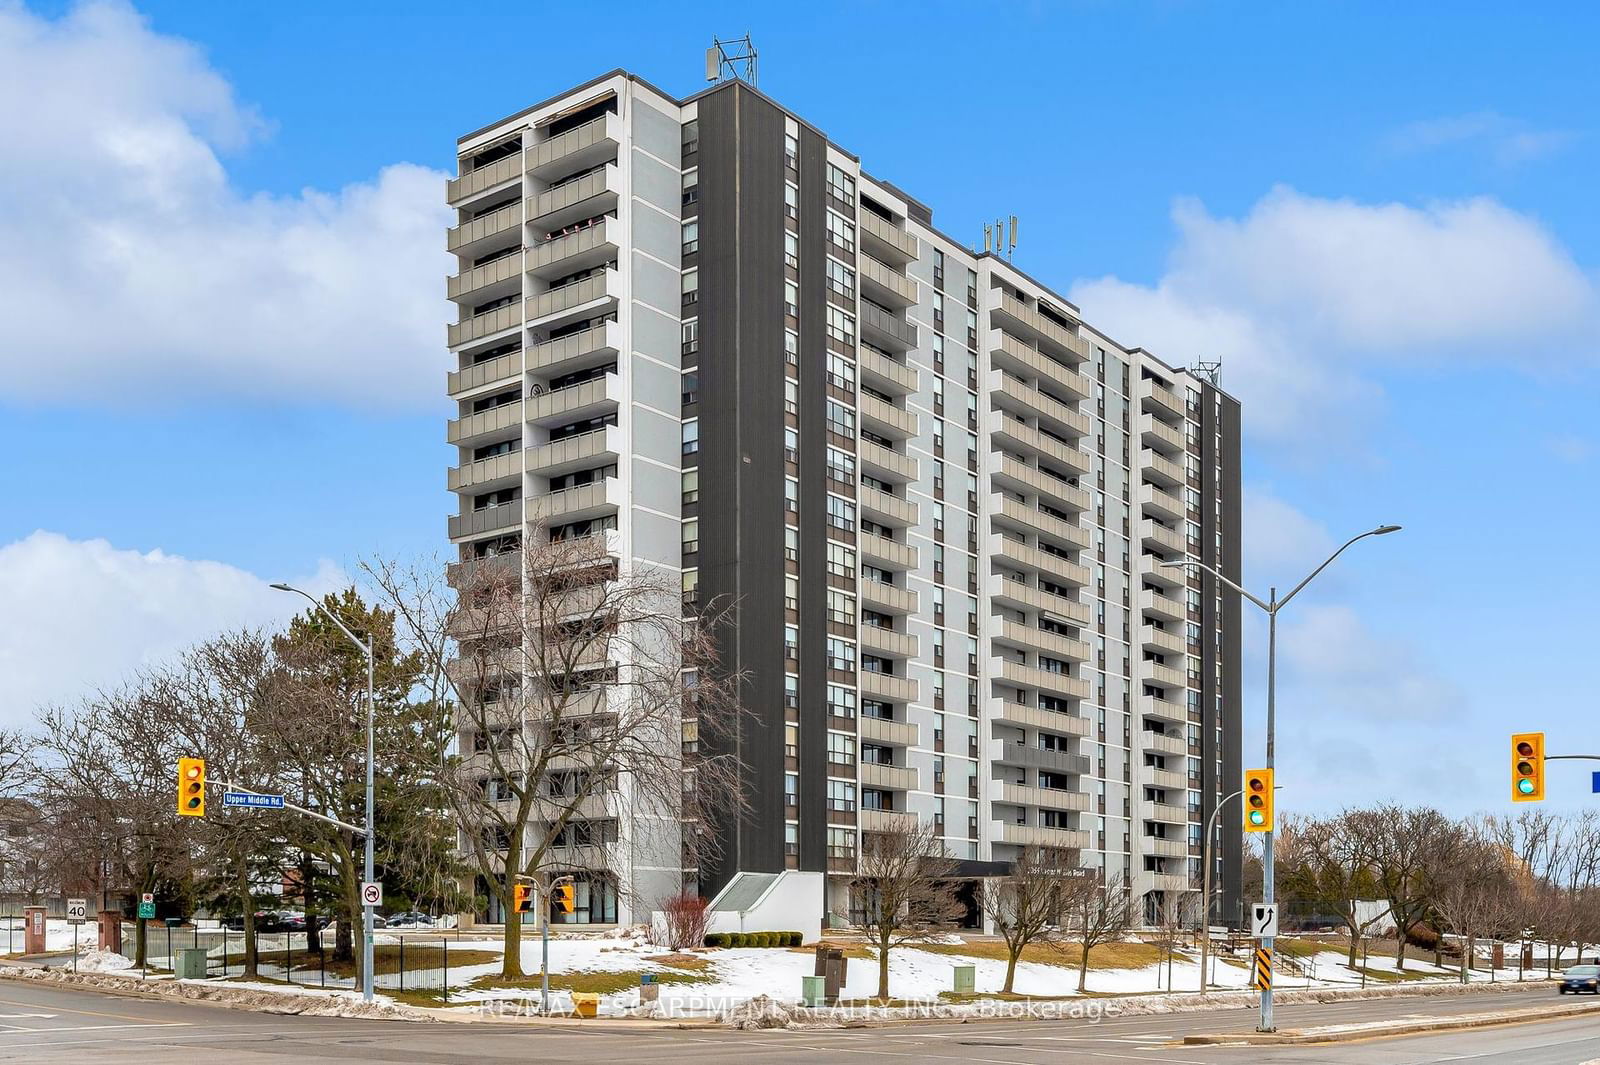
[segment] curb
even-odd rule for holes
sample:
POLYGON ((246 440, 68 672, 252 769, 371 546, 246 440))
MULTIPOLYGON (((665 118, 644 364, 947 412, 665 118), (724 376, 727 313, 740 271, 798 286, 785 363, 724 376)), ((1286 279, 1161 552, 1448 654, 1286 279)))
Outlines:
POLYGON ((1584 1004, 1564 1004, 1431 1019, 1325 1026, 1268 1033, 1258 1032, 1204 1033, 1185 1035, 1183 1045, 1240 1045, 1263 1046, 1347 1042, 1383 1037, 1477 1028, 1586 1015, 1600 1011, 1600 1003, 1584 1004))

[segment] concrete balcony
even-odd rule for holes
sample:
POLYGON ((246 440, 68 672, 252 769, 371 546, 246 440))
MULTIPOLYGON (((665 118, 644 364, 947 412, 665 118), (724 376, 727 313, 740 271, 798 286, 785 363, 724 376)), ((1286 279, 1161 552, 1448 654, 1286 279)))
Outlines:
POLYGON ((582 170, 606 161, 615 161, 622 138, 621 118, 615 113, 608 112, 598 118, 531 146, 525 151, 527 172, 544 181, 561 173, 582 170))
POLYGON ((447 230, 447 251, 468 259, 480 257, 492 250, 494 245, 508 243, 508 234, 514 234, 520 238, 520 228, 523 222, 523 201, 519 200, 462 223, 447 230))
POLYGON ((999 575, 991 575, 990 596, 998 604, 1016 609, 1042 611, 1079 626, 1089 625, 1090 620, 1090 608, 1087 604, 1074 599, 1069 599, 999 575))
POLYGON ((906 528, 917 526, 918 521, 918 509, 915 503, 863 485, 859 489, 857 503, 862 515, 884 525, 906 528))
POLYGON ((617 260, 620 224, 614 219, 608 219, 536 244, 527 251, 527 271, 537 277, 548 280, 605 264, 617 260))
POLYGON ((1188 854, 1188 846, 1186 840, 1161 838, 1145 835, 1142 839, 1143 848, 1146 853, 1167 858, 1186 858, 1188 854))
POLYGON ((622 434, 619 426, 606 426, 599 429, 527 448, 527 471, 546 478, 617 462, 622 453, 622 434))
POLYGON ((522 306, 514 300, 512 303, 483 313, 465 318, 458 322, 447 325, 447 346, 454 347, 500 333, 520 328, 522 324, 522 306))
POLYGON ((1033 385, 998 368, 990 370, 987 386, 993 406, 1024 417, 1037 417, 1053 433, 1067 439, 1083 438, 1093 434, 1089 417, 1075 407, 1051 397, 1033 385))
POLYGON ((520 525, 523 513, 522 498, 503 505, 488 507, 448 517, 448 535, 452 540, 483 535, 489 533, 517 529, 520 525))
POLYGON ((454 205, 501 185, 520 179, 523 169, 523 153, 519 151, 475 170, 471 170, 447 181, 447 202, 454 205))
POLYGON ((1008 644, 1020 648, 1079 663, 1088 663, 1091 659, 1091 648, 1087 641, 1075 639, 1022 624, 1014 621, 1002 619, 992 631, 992 638, 995 642, 1008 644))
POLYGON ((1089 474, 1093 469, 1091 457, 1080 448, 1042 432, 1011 416, 1003 416, 993 426, 990 434, 996 445, 1006 450, 1039 457, 1080 476, 1089 474))
POLYGON ((863 533, 858 537, 857 550, 862 559, 882 568, 901 571, 909 571, 917 568, 919 553, 916 547, 891 540, 885 537, 869 533, 863 533))
POLYGON ((1088 491, 1035 467, 1030 466, 1008 455, 1001 455, 996 469, 992 471, 991 477, 999 486, 1020 494, 1034 494, 1054 509, 1065 512, 1087 512, 1092 508, 1088 491))
POLYGON ((614 269, 606 270, 529 297, 525 300, 528 323, 554 324, 545 321, 589 306, 607 298, 615 298, 621 290, 618 271, 614 269))
POLYGON ((548 189, 535 197, 529 215, 535 234, 540 237, 557 232, 569 225, 603 214, 616 211, 621 185, 618 166, 608 164, 603 168, 563 182, 548 189))
POLYGON ((1153 616, 1168 622, 1183 622, 1187 620, 1188 614, 1185 604, 1176 599, 1147 588, 1139 591, 1139 609, 1146 615, 1153 616))
POLYGON ((1166 789, 1186 789, 1190 786, 1186 772, 1146 766, 1141 769, 1144 782, 1154 786, 1166 789))
POLYGON ((523 253, 520 247, 510 253, 480 266, 465 270, 447 279, 447 298, 462 304, 481 304, 504 295, 520 294, 523 253))
POLYGON ((1065 396, 1070 403, 1093 397, 1093 380, 1072 365, 1053 358, 1003 330, 996 330, 993 335, 996 339, 991 349, 992 362, 1021 378, 1038 380, 1052 393, 1065 396))
POLYGON ((990 704, 994 707, 994 721, 1001 724, 1039 729, 1081 738, 1089 735, 1092 730, 1091 722, 1086 717, 1005 701, 990 704))
POLYGON ((1141 474, 1146 479, 1169 489, 1181 489, 1186 483, 1186 474, 1183 466, 1157 451, 1144 447, 1141 451, 1141 474))
POLYGON ((882 480, 898 483, 909 483, 918 479, 918 463, 916 459, 864 439, 858 442, 858 460, 863 470, 882 480))
POLYGON ((521 555, 516 550, 504 553, 447 564, 446 569, 447 582, 449 586, 458 590, 477 587, 498 586, 520 577, 521 555))
POLYGON ((989 499, 989 512, 999 524, 1016 527, 1068 549, 1088 550, 1092 543, 1090 531, 1079 524, 1071 522, 999 493, 992 493, 989 499))
POLYGON ((467 463, 458 468, 449 469, 447 476, 447 490, 452 492, 470 488, 479 492, 504 487, 510 487, 521 482, 523 471, 521 450, 517 449, 507 453, 467 463))
POLYGON ((523 352, 517 351, 488 360, 447 374, 447 390, 453 398, 489 387, 503 384, 519 377, 522 371, 523 352))
POLYGON ((1187 514, 1187 508, 1180 498, 1152 484, 1141 484, 1138 489, 1136 499, 1141 511, 1147 515, 1153 515, 1169 522, 1184 520, 1187 514))
POLYGON ((486 442, 495 437, 503 437, 509 435, 507 431, 515 427, 519 429, 523 420, 523 400, 518 400, 447 422, 447 442, 452 445, 471 446, 486 442))
POLYGON ((1179 726, 1186 727, 1188 719, 1186 706, 1183 702, 1160 698, 1150 695, 1140 694, 1134 699, 1135 711, 1140 717, 1152 719, 1179 726))
POLYGON ((1142 820, 1171 824, 1186 825, 1190 819, 1186 806, 1171 805, 1141 798, 1137 805, 1137 816, 1142 820))
POLYGON ((1141 583, 1154 585, 1162 589, 1165 595, 1181 597, 1183 589, 1187 586, 1187 571, 1181 567, 1161 565, 1162 560, 1152 556, 1141 556, 1138 577, 1141 583))
POLYGON ((1089 697, 1091 689, 1087 679, 1016 663, 1005 659, 992 659, 990 677, 997 682, 1016 688, 1034 689, 1057 698, 1085 699, 1089 697))
POLYGON ((895 631, 877 626, 864 624, 859 627, 859 641, 862 651, 901 660, 915 658, 919 652, 919 641, 915 635, 895 631))
POLYGON ((859 256, 858 261, 858 274, 864 294, 876 301, 892 308, 905 308, 917 304, 918 288, 916 281, 886 266, 870 256, 859 256))
POLYGON ((1082 588, 1089 585, 1091 578, 1088 568, 1064 557, 1033 547, 1000 533, 991 533, 986 546, 990 557, 1016 568, 1043 574, 1054 583, 1082 588))
POLYGON ((859 808, 858 813, 858 825, 863 832, 908 832, 917 826, 917 818, 915 814, 903 811, 894 811, 859 808))
POLYGON ((1147 413, 1142 413, 1137 418, 1137 429, 1143 446, 1170 456, 1183 454, 1186 447, 1185 435, 1182 431, 1164 423, 1147 413))
POLYGON ((885 438, 901 440, 916 437, 918 430, 917 415, 887 403, 871 395, 860 394, 858 404, 858 412, 863 426, 885 438))
POLYGON ((892 351, 909 351, 917 348, 917 328, 915 324, 882 310, 873 304, 861 302, 859 322, 863 339, 892 351))
POLYGON ((593 327, 533 346, 528 352, 527 371, 545 376, 558 376, 606 364, 615 360, 622 346, 620 323, 608 321, 601 326, 593 327))
POLYGON ((1150 519, 1145 519, 1140 522, 1140 535, 1144 546, 1161 552, 1182 556, 1187 553, 1187 544, 1185 535, 1181 530, 1160 524, 1150 519))
POLYGON ((1152 890, 1180 893, 1197 890, 1186 874, 1150 873, 1146 874, 1150 879, 1152 890))
POLYGON ((1080 850, 1088 850, 1091 846, 1091 834, 1086 831, 1038 826, 1020 825, 1010 821, 993 821, 993 842, 1023 847, 1030 846, 1080 850))
POLYGON ((918 685, 915 679, 865 671, 858 673, 858 683, 862 697, 903 704, 916 701, 918 693, 918 685))
POLYGON ((1036 341, 1041 349, 1069 362, 1080 363, 1088 361, 1093 354, 1091 345, 1071 328, 1063 325, 1042 314, 1032 299, 1023 300, 1002 289, 992 287, 988 293, 987 306, 995 323, 1019 336, 1036 341))
POLYGON ((858 719, 859 737, 862 742, 899 747, 913 747, 919 743, 919 728, 914 722, 890 720, 862 715, 858 719))
POLYGON ((859 352, 858 367, 862 382, 884 393, 892 395, 914 395, 918 389, 918 372, 916 368, 891 359, 869 348, 862 347, 859 352))
POLYGON ((1187 671, 1153 661, 1144 661, 1140 663, 1143 678, 1151 683, 1166 688, 1184 689, 1189 686, 1187 671))
POLYGON ((861 210, 859 214, 859 233, 862 249, 874 258, 901 268, 919 257, 919 243, 916 237, 868 210, 861 210))
POLYGON ((1087 775, 1091 769, 1091 761, 1087 756, 1062 750, 1053 750, 1019 740, 992 743, 989 749, 994 762, 1077 776, 1087 775))
POLYGON ((613 514, 626 503, 620 479, 609 477, 593 483, 530 498, 527 503, 529 520, 539 520, 549 523, 562 523, 613 514))
POLYGON ((1090 799, 1088 793, 1016 784, 1001 780, 990 780, 989 785, 989 798, 992 803, 1001 803, 1071 812, 1085 812, 1089 809, 1090 799))
POLYGON ((1186 404, 1184 399, 1174 390, 1152 379, 1148 379, 1143 382, 1147 389, 1141 397, 1141 406, 1143 410, 1156 412, 1167 415, 1167 420, 1183 419, 1186 415, 1186 404))
POLYGON ((1188 752, 1187 740, 1183 735, 1145 730, 1140 733, 1140 741, 1144 749, 1168 756, 1186 756, 1188 752))
POLYGON ((914 767, 887 766, 869 762, 861 762, 859 766, 860 784, 864 787, 889 790, 906 791, 916 790, 918 785, 918 773, 914 767))
POLYGON ((542 426, 556 426, 572 423, 616 411, 622 399, 622 388, 619 374, 607 373, 602 376, 558 389, 531 394, 527 400, 527 421, 542 426))
POLYGON ((1156 628, 1147 622, 1141 624, 1141 641, 1143 648, 1157 653, 1181 655, 1187 653, 1187 644, 1184 634, 1176 631, 1156 628))
POLYGON ((914 591, 893 586, 883 582, 863 579, 859 582, 857 590, 863 605, 884 613, 902 616, 916 613, 918 609, 918 594, 914 591))

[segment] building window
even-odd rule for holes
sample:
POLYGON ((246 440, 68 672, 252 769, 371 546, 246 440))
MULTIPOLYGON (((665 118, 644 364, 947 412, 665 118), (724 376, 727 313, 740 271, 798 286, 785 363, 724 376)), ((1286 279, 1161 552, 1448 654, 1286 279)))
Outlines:
POLYGON ((684 272, 682 283, 682 302, 684 306, 690 306, 696 304, 698 300, 698 269, 691 269, 684 272))
POLYGON ((699 469, 696 467, 682 471, 682 503, 686 505, 698 502, 699 496, 698 480, 699 469))
POLYGON ((830 162, 826 169, 826 181, 828 193, 836 199, 844 203, 853 204, 855 197, 855 183, 853 177, 830 162))
POLYGON ((698 251, 698 220, 691 220, 683 223, 682 228, 682 254, 687 255, 692 254, 698 251))
POLYGON ((698 318, 682 322, 681 337, 681 348, 682 354, 687 355, 697 352, 699 347, 698 336, 698 318))
POLYGON ((856 648, 853 642, 836 637, 829 636, 826 642, 826 652, 829 669, 848 672, 854 671, 856 660, 856 648))
POLYGON ((856 854, 856 835, 852 829, 829 826, 827 837, 827 848, 829 860, 854 861, 856 854))
POLYGON ((785 165, 791 169, 798 169, 797 157, 798 153, 798 138, 791 134, 785 134, 785 165))
POLYGON ((855 414, 853 410, 831 398, 827 401, 826 410, 826 422, 828 431, 835 433, 846 438, 853 438, 855 433, 855 414))
POLYGON ((854 597, 847 593, 837 589, 829 588, 827 592, 826 603, 826 614, 829 622, 845 625, 854 625, 856 620, 856 606, 854 597))
POLYGON ((854 577, 856 572, 856 554, 854 550, 843 545, 830 542, 827 545, 827 573, 831 576, 850 578, 854 577))
POLYGON ((827 737, 828 761, 834 764, 849 765, 855 761, 855 754, 856 742, 854 737, 835 732, 830 732, 827 737))
POLYGON ((682 550, 685 555, 697 552, 699 547, 698 534, 698 519, 692 518, 683 521, 681 525, 682 535, 682 550))
POLYGON ((699 448, 698 425, 698 419, 689 419, 682 424, 682 453, 686 455, 698 453, 699 448))
POLYGON ((798 239, 795 233, 785 232, 785 265, 791 268, 798 269, 799 265, 798 248, 798 239))
POLYGON ((856 714, 856 692, 852 689, 841 685, 830 683, 827 687, 827 698, 828 712, 830 716, 845 718, 854 718, 856 714))
POLYGON ((827 521, 829 526, 845 531, 855 531, 855 507, 852 502, 837 496, 829 495, 827 521))
POLYGON ((854 271, 839 261, 829 258, 826 267, 828 289, 848 300, 854 298, 854 271))
POLYGON ((830 240, 842 249, 848 252, 855 252, 855 228, 853 224, 834 212, 828 211, 826 219, 826 229, 830 240))
POLYGON ((788 217, 798 219, 798 187, 792 183, 785 183, 785 207, 788 217))
POLYGON ((785 314, 791 317, 798 317, 798 286, 793 282, 785 280, 784 295, 784 308, 785 314))
POLYGON ((848 346, 854 343, 854 321, 853 317, 841 309, 830 305, 827 309, 826 324, 829 338, 848 346))

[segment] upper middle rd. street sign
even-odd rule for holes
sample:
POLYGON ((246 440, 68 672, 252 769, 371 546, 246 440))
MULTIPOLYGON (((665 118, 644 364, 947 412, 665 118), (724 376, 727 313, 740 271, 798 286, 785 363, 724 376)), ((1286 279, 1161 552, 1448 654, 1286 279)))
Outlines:
POLYGON ((228 807, 234 807, 280 809, 284 808, 285 802, 284 796, 230 791, 223 794, 223 806, 228 807))

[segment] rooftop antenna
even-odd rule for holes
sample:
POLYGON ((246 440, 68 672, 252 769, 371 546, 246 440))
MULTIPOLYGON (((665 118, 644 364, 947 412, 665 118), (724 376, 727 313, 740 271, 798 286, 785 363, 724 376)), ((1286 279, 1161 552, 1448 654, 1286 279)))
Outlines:
POLYGON ((1018 218, 1014 214, 1009 217, 1009 233, 1007 257, 1008 261, 1014 259, 1014 254, 1017 243, 1018 218))
POLYGON ((753 87, 757 85, 757 67, 758 53, 748 32, 744 37, 724 41, 714 36, 712 46, 706 50, 705 73, 707 82, 715 84, 727 80, 743 80, 753 87))
POLYGON ((1221 361, 1204 361, 1195 363, 1190 370, 1194 375, 1209 381, 1215 387, 1220 387, 1219 381, 1221 361))
POLYGON ((993 249, 993 228, 991 224, 986 222, 984 226, 984 252, 989 254, 993 249))

